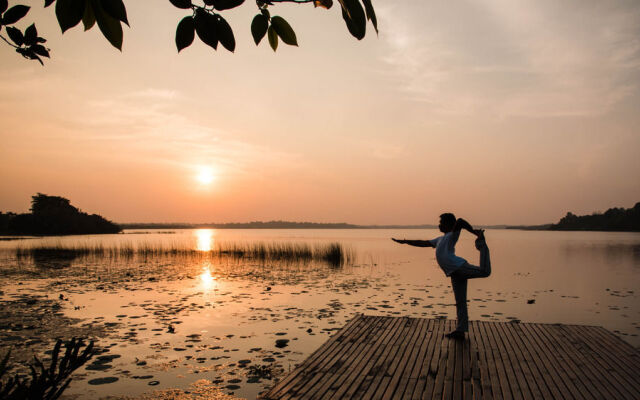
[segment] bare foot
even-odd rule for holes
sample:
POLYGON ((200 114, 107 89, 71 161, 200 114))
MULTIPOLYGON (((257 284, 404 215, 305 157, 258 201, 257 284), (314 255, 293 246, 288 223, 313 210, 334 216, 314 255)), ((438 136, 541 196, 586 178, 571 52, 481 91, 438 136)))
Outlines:
POLYGON ((456 340, 464 340, 465 336, 464 332, 456 330, 452 331, 452 332, 445 334, 445 337, 456 340))

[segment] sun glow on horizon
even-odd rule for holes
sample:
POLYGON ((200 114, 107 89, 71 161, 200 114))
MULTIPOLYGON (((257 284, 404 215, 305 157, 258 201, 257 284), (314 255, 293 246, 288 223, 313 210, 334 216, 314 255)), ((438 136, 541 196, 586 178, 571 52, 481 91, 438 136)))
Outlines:
POLYGON ((207 186, 211 184, 215 179, 215 176, 213 168, 208 166, 201 166, 197 168, 196 180, 202 185, 207 186))

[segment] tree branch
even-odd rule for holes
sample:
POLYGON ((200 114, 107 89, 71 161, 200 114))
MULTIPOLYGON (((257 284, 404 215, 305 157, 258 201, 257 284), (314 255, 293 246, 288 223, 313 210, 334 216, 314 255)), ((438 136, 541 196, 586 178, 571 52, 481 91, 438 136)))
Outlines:
POLYGON ((2 39, 3 40, 8 44, 13 47, 17 49, 21 47, 15 45, 7 40, 4 36, 0 35, 0 39, 1 37, 2 39))
POLYGON ((287 2, 294 3, 310 3, 316 1, 314 0, 270 0, 271 3, 283 3, 287 2))

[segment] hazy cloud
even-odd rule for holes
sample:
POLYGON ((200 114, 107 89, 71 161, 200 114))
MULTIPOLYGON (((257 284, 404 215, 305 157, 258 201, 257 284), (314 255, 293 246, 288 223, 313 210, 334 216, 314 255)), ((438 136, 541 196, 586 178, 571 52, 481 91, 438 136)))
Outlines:
POLYGON ((382 36, 391 50, 384 60, 401 79, 402 89, 415 100, 425 103, 432 112, 447 114, 490 113, 497 116, 518 116, 591 115, 604 113, 638 89, 640 74, 640 2, 569 2, 539 1, 517 2, 494 0, 479 2, 407 2, 381 6, 380 13, 388 28, 382 36))
POLYGON ((179 93, 174 90, 171 90, 159 88, 147 88, 147 89, 136 91, 127 94, 123 97, 140 98, 152 100, 169 100, 179 98, 179 93))
POLYGON ((132 154, 149 162, 168 163, 187 168, 197 165, 206 165, 213 164, 229 173, 235 174, 244 172, 256 165, 272 165, 290 162, 296 157, 235 139, 231 133, 206 125, 193 116, 189 116, 187 97, 178 92, 161 89, 150 89, 123 94, 113 99, 102 99, 88 102, 85 112, 91 117, 83 118, 81 123, 90 133, 86 140, 97 142, 106 142, 121 146, 122 151, 132 154))
POLYGON ((405 154, 405 146, 396 143, 392 143, 385 141, 373 140, 369 140, 364 143, 365 148, 367 148, 370 155, 374 158, 384 160, 390 160, 397 159, 401 157, 405 154))

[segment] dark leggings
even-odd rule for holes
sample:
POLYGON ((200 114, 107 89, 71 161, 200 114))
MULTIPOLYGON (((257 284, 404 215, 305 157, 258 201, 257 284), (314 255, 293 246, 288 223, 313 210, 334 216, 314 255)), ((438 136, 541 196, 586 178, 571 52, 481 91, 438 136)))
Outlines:
POLYGON ((467 283, 468 279, 483 278, 490 276, 491 272, 491 266, 489 250, 485 243, 481 243, 480 250, 480 266, 478 267, 466 263, 451 274, 451 282, 456 302, 457 319, 458 323, 456 330, 464 332, 468 331, 467 289, 467 283))

